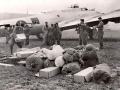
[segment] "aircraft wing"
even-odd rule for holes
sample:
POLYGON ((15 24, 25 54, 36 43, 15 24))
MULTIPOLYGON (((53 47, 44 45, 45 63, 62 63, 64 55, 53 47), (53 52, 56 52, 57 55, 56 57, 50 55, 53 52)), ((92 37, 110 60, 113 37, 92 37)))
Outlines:
MULTIPOLYGON (((82 19, 85 19, 85 23, 89 26, 91 27, 94 26, 98 25, 99 21, 98 22, 98 17, 102 17, 104 24, 106 24, 110 21, 111 22, 120 23, 120 10, 116 10, 114 11, 109 13, 96 15, 97 16, 86 17, 82 19)), ((60 25, 61 29, 64 30, 72 29, 77 27, 80 22, 80 17, 78 20, 66 22, 61 22, 60 25)))

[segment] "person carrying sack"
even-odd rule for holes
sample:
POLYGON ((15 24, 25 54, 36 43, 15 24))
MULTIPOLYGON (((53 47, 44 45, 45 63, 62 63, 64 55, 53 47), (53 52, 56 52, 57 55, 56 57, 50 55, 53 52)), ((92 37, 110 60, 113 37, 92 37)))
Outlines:
POLYGON ((18 44, 16 45, 20 48, 22 48, 23 44, 23 41, 17 41, 16 37, 17 39, 17 34, 23 34, 24 36, 23 29, 23 25, 19 26, 18 25, 17 23, 16 25, 13 30, 13 31, 10 36, 10 46, 11 56, 13 54, 13 50, 14 44, 18 44))

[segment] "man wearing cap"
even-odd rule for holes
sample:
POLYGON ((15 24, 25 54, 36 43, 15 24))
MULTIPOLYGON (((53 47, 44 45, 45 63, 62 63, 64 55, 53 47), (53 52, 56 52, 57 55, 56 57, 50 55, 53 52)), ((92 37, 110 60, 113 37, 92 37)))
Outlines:
POLYGON ((88 31, 89 27, 84 23, 84 19, 80 19, 81 22, 80 23, 78 26, 77 32, 79 35, 79 45, 87 45, 88 31))
POLYGON ((41 45, 45 45, 48 44, 48 28, 49 30, 48 22, 45 22, 45 25, 42 30, 43 30, 43 44, 41 45))
POLYGON ((103 33, 104 35, 103 28, 104 24, 101 17, 97 18, 99 19, 99 23, 97 27, 95 28, 98 28, 98 40, 100 47, 100 49, 103 49, 103 33))
POLYGON ((24 26, 24 31, 26 38, 25 44, 28 45, 29 45, 29 40, 30 30, 28 25, 26 23, 24 26))

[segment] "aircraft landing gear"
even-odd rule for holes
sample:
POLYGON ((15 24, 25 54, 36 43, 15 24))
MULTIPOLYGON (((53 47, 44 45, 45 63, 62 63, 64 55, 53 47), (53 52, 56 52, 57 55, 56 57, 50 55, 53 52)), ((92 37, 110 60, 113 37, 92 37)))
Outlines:
POLYGON ((40 40, 42 40, 43 39, 41 35, 40 36, 39 34, 35 36, 40 40))

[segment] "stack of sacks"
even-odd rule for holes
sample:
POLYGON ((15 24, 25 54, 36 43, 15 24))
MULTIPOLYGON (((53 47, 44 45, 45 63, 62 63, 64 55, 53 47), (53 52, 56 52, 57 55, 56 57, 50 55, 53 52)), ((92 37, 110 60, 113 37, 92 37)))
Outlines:
POLYGON ((30 56, 26 59, 26 68, 29 70, 33 71, 37 71, 43 68, 44 68, 44 59, 42 59, 46 57, 43 53, 39 52, 30 56))
POLYGON ((82 66, 84 63, 80 58, 79 54, 77 53, 75 49, 71 48, 69 48, 65 50, 63 54, 63 59, 65 63, 65 64, 62 69, 62 73, 66 74, 69 73, 74 74, 80 71, 81 64, 82 66))
POLYGON ((53 66, 61 67, 64 63, 61 57, 63 56, 63 51, 64 51, 62 47, 59 45, 53 45, 51 50, 45 48, 41 49, 41 52, 45 54, 47 58, 44 63, 44 67, 55 67, 53 66))
POLYGON ((93 73, 93 79, 98 83, 102 82, 101 81, 105 83, 108 83, 110 80, 111 74, 111 70, 109 66, 107 64, 103 63, 103 64, 96 65, 94 68, 93 73))
POLYGON ((85 50, 85 46, 81 45, 80 45, 76 47, 74 47, 74 48, 79 55, 81 59, 82 54, 85 50))
POLYGON ((65 64, 74 62, 78 62, 78 63, 83 65, 84 63, 80 58, 79 54, 77 53, 75 49, 71 48, 66 49, 63 53, 63 59, 65 62, 65 64))
POLYGON ((86 49, 85 50, 82 54, 82 57, 81 58, 84 62, 85 67, 91 67, 96 65, 100 63, 99 62, 96 50, 97 50, 93 45, 89 44, 87 46, 86 44, 86 49))

